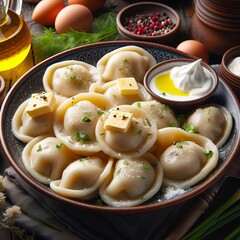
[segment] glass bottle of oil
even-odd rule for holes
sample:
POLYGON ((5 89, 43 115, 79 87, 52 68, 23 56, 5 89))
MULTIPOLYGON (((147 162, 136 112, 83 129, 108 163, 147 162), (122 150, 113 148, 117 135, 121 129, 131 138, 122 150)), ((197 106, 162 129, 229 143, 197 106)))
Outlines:
POLYGON ((27 56, 30 50, 31 46, 31 36, 30 31, 26 23, 19 14, 9 9, 5 13, 6 8, 3 4, 3 0, 0 0, 0 72, 8 70, 13 68, 19 65, 27 56))

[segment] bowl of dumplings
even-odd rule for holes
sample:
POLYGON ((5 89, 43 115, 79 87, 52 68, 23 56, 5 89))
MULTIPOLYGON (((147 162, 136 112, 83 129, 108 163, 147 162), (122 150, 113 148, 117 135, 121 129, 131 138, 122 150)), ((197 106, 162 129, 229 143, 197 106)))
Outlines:
POLYGON ((224 82, 220 80, 216 90, 202 106, 194 106, 187 110, 178 110, 153 98, 144 85, 144 75, 157 64, 172 59, 189 58, 176 49, 153 43, 134 41, 118 41, 97 43, 71 49, 47 59, 31 69, 11 88, 2 106, 0 122, 2 146, 10 163, 23 180, 32 186, 41 194, 61 204, 73 206, 77 208, 100 212, 145 212, 177 205, 201 193, 212 185, 224 174, 236 155, 239 144, 239 112, 237 100, 232 92, 224 82))

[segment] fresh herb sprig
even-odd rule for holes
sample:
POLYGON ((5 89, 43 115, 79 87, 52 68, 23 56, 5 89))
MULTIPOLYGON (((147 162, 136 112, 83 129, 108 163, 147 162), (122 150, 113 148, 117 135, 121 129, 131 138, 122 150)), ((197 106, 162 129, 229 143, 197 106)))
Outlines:
POLYGON ((32 40, 32 44, 35 57, 37 61, 41 61, 53 55, 61 52, 75 47, 98 42, 105 41, 116 40, 119 38, 116 25, 116 13, 110 12, 95 18, 92 29, 92 32, 76 31, 72 31, 65 33, 59 34, 52 28, 44 28, 43 34, 39 36, 33 36, 32 40))

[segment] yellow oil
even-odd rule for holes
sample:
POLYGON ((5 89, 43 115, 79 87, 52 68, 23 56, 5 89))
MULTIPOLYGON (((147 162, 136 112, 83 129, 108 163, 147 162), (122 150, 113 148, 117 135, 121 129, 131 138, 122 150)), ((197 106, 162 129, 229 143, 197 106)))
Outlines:
POLYGON ((155 79, 155 85, 158 90, 162 93, 165 94, 169 94, 175 96, 188 96, 189 94, 189 92, 185 92, 180 90, 181 89, 176 88, 173 82, 170 77, 170 72, 169 72, 162 74, 158 75, 155 79))
POLYGON ((0 29, 0 72, 8 70, 13 68, 19 65, 27 56, 31 48, 31 35, 27 25, 20 16, 18 16, 14 11, 9 10, 8 15, 9 21, 3 25, 0 29))
POLYGON ((5 71, 13 68, 19 65, 27 56, 30 50, 31 46, 32 45, 30 45, 26 47, 26 48, 19 52, 6 59, 0 60, 0 71, 5 71))

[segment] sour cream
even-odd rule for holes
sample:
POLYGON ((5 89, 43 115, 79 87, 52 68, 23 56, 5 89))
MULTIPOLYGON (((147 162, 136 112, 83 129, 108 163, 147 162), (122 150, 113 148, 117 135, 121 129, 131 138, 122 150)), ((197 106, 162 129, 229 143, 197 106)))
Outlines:
POLYGON ((214 85, 214 80, 210 73, 206 68, 202 66, 200 59, 193 62, 181 65, 182 66, 175 66, 160 73, 155 75, 150 82, 149 87, 155 94, 159 95, 163 98, 181 101, 197 99, 209 93, 212 89, 214 85))
POLYGON ((176 88, 184 92, 188 92, 190 96, 201 96, 207 93, 211 88, 212 84, 211 75, 202 67, 201 63, 201 59, 198 60, 193 62, 189 64, 177 67, 174 67, 170 72, 170 77, 174 84, 176 88))
POLYGON ((229 64, 228 67, 229 71, 230 71, 234 74, 240 77, 240 56, 239 57, 235 57, 229 64))

